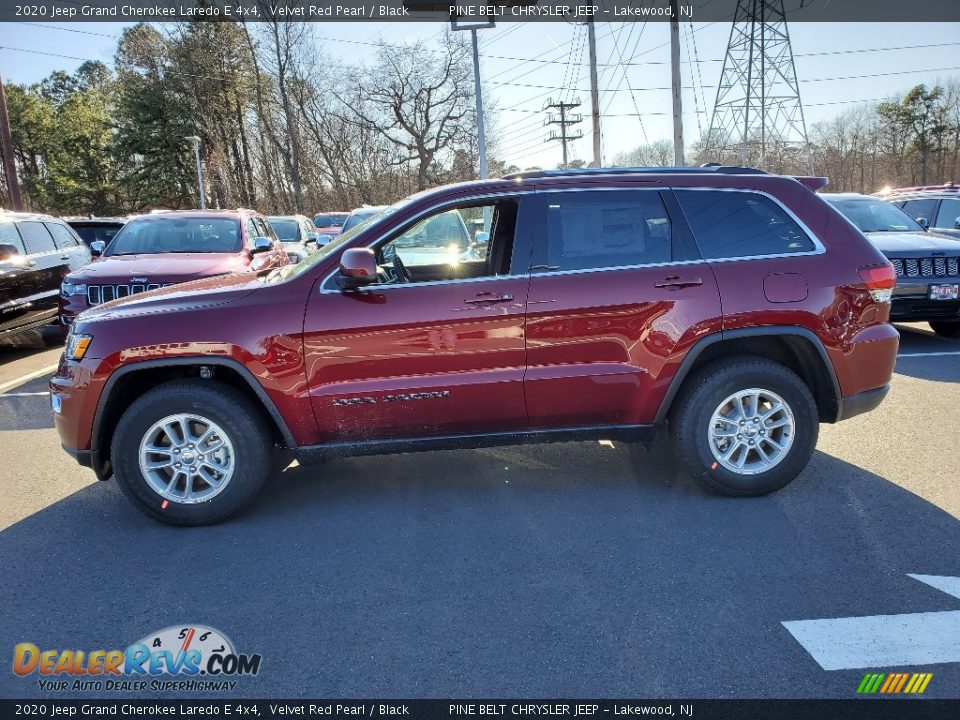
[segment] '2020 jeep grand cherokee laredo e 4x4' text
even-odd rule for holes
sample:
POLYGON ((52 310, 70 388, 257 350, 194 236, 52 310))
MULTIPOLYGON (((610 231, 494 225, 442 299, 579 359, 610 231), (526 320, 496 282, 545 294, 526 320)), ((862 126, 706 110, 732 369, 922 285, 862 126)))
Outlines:
POLYGON ((92 309, 78 318, 51 386, 55 422, 65 449, 103 478, 114 475, 130 501, 155 518, 181 525, 223 520, 252 498, 270 473, 273 446, 284 446, 302 461, 337 455, 596 438, 643 440, 665 423, 684 465, 711 488, 734 495, 768 494, 789 482, 806 466, 816 444, 819 422, 835 422, 876 407, 889 389, 899 336, 888 321, 894 269, 860 232, 810 190, 825 181, 775 176, 742 167, 546 172, 443 187, 416 195, 387 208, 296 265, 268 272, 236 274, 133 296, 92 309), (424 223, 450 210, 461 213, 466 225, 483 223, 487 246, 472 260, 417 252, 424 223))

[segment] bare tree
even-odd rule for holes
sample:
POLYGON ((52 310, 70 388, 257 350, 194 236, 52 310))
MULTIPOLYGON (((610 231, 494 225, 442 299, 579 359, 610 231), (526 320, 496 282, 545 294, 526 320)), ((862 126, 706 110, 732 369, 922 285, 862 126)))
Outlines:
POLYGON ((472 94, 471 74, 466 46, 451 34, 447 34, 439 52, 432 52, 420 42, 399 47, 381 44, 377 54, 377 61, 370 69, 358 73, 356 79, 359 104, 352 110, 366 126, 377 131, 404 153, 399 161, 414 163, 416 170, 416 186, 418 190, 427 188, 436 181, 436 164, 443 161, 464 139, 464 129, 469 123, 469 107, 472 94))

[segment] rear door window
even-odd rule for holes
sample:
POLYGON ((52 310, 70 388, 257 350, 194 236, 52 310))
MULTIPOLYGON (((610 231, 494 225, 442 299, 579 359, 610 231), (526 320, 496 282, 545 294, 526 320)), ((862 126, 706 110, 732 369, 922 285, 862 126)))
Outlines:
POLYGON ((13 247, 17 255, 22 255, 26 253, 24 244, 18 231, 15 224, 11 222, 0 223, 0 245, 5 245, 13 247))
POLYGON ((31 221, 18 222, 20 233, 22 237, 28 254, 34 254, 50 252, 56 250, 56 246, 54 242, 53 238, 42 222, 31 221))
POLYGON ((672 260, 671 222, 658 190, 614 190, 545 193, 536 200, 540 209, 542 242, 537 243, 533 264, 538 270, 559 271, 599 269, 668 262, 672 260))
POLYGON ((759 193, 743 191, 694 190, 675 189, 675 193, 702 253, 704 259, 711 260, 788 254, 814 251, 816 246, 809 236, 779 204, 759 193))

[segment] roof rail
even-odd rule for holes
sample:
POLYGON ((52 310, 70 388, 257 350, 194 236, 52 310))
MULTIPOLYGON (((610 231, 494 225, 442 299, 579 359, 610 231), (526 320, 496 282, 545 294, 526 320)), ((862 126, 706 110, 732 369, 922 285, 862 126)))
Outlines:
POLYGON ((664 166, 618 167, 584 168, 549 170, 520 171, 504 175, 501 179, 512 179, 600 175, 617 174, 695 174, 699 173, 722 174, 740 174, 744 175, 769 174, 764 171, 756 168, 737 166, 725 166, 711 163, 706 165, 697 167, 687 166, 676 167, 664 166))

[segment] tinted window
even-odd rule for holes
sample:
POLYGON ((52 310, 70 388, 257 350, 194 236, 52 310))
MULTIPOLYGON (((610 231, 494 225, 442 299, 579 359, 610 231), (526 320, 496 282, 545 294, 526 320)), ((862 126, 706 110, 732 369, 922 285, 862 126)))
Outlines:
POLYGON ((725 191, 675 190, 676 195, 705 259, 717 259, 772 255, 812 251, 816 246, 803 230, 777 203, 762 195, 750 192, 725 191))
POLYGON ((42 253, 52 251, 56 249, 52 236, 41 222, 26 221, 18 223, 21 235, 25 244, 28 254, 42 253))
POLYGON ((343 213, 333 213, 331 214, 319 214, 314 217, 314 224, 318 227, 342 227, 347 218, 347 214, 343 213))
POLYGON ((183 218, 165 217, 131 221, 118 233, 104 254, 109 256, 134 254, 179 253, 230 253, 240 251, 240 229, 237 221, 225 218, 183 218))
POLYGON ((271 226, 279 239, 284 242, 295 242, 299 240, 299 227, 298 222, 294 219, 271 218, 269 221, 271 226))
POLYGON ((545 212, 545 244, 538 249, 538 257, 533 264, 549 266, 550 270, 578 270, 664 262, 671 261, 671 225, 658 191, 587 191, 587 192, 545 194, 542 201, 545 212))
POLYGON ((960 227, 957 223, 960 218, 960 199, 942 199, 936 221, 933 226, 940 228, 954 229, 960 227))
POLYGON ((921 217, 925 218, 928 222, 932 222, 937 200, 935 199, 917 199, 915 200, 908 200, 901 205, 902 209, 915 219, 921 217))
POLYGON ((108 244, 119 231, 122 226, 110 225, 96 226, 98 225, 78 225, 73 228, 86 244, 89 245, 97 241, 101 241, 108 244))
POLYGON ((54 239, 56 246, 61 249, 66 248, 75 247, 79 244, 79 240, 67 226, 59 223, 46 223, 46 227, 50 232, 54 239))

